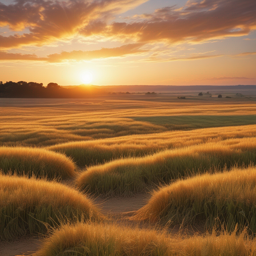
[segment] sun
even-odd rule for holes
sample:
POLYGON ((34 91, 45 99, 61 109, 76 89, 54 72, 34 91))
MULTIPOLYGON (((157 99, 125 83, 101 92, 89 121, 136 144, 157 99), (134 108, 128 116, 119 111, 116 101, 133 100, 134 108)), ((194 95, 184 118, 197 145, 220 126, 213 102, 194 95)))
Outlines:
POLYGON ((84 84, 92 84, 92 83, 94 79, 93 73, 90 71, 84 71, 86 72, 82 72, 80 75, 81 82, 84 84))

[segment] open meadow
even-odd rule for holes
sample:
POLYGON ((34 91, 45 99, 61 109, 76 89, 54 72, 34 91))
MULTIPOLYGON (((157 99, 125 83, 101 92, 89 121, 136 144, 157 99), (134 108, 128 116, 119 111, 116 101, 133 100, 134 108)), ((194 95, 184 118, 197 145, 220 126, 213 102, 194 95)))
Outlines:
POLYGON ((235 92, 223 92, 224 98, 200 96, 194 92, 182 93, 187 97, 181 98, 179 94, 164 94, 148 95, 136 93, 124 94, 111 94, 83 99, 0 99, 0 256, 32 255, 37 256, 185 256, 256 256, 256 95, 245 91, 243 98, 235 92))

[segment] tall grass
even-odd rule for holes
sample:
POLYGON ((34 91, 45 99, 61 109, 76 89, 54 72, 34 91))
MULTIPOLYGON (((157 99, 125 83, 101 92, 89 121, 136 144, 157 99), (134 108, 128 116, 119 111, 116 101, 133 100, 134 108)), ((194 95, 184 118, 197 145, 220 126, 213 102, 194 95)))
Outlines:
POLYGON ((75 163, 81 167, 108 162, 114 159, 125 157, 139 157, 157 152, 157 151, 169 149, 178 148, 210 142, 216 142, 233 138, 237 138, 256 137, 256 125, 251 125, 249 126, 211 128, 188 131, 176 131, 153 134, 147 134, 126 136, 115 138, 74 142, 59 144, 49 147, 47 149, 63 153, 72 158, 75 162, 75 163))
POLYGON ((210 143, 179 149, 164 151, 153 155, 140 158, 132 158, 116 160, 103 165, 93 166, 89 168, 78 176, 76 183, 80 190, 84 190, 91 193, 106 195, 129 195, 135 193, 148 191, 150 186, 168 183, 176 179, 190 176, 197 173, 202 173, 212 171, 216 169, 220 171, 226 168, 229 169, 235 166, 248 166, 252 163, 256 163, 255 139, 242 139, 238 140, 228 140, 224 143, 210 143))
POLYGON ((5 173, 17 173, 19 176, 24 174, 29 177, 33 175, 37 177, 46 177, 49 179, 60 178, 64 179, 67 178, 74 177, 76 173, 75 170, 75 166, 72 160, 64 155, 42 149, 33 148, 11 147, 0 147, 0 169, 5 173))
POLYGON ((28 179, 24 177, 6 176, 0 175, 0 240, 13 239, 21 236, 48 232, 47 231, 49 227, 55 227, 66 222, 77 222, 78 220, 99 219, 103 218, 99 211, 89 199, 84 195, 75 190, 55 182, 49 182, 42 180, 28 179))
POLYGON ((249 256, 256 255, 256 246, 254 242, 250 240, 243 234, 236 236, 235 232, 234 234, 223 233, 218 236, 214 234, 201 237, 196 235, 190 238, 184 238, 177 236, 169 236, 163 233, 157 232, 154 230, 143 230, 136 228, 119 227, 115 225, 81 224, 73 225, 68 225, 63 227, 59 230, 55 231, 53 235, 45 241, 40 250, 34 256, 65 256, 63 255, 76 256, 84 255, 93 256, 169 256, 228 256, 249 256))
POLYGON ((256 168, 251 167, 247 169, 234 169, 229 172, 214 174, 205 174, 201 176, 197 176, 186 180, 180 180, 168 186, 163 187, 153 193, 152 197, 146 205, 138 211, 134 218, 138 220, 148 220, 154 222, 158 221, 165 224, 168 223, 171 225, 192 225, 199 221, 204 221, 205 227, 211 229, 217 225, 223 226, 229 231, 234 231, 237 224, 239 229, 244 229, 244 227, 248 227, 252 233, 256 233, 256 168))

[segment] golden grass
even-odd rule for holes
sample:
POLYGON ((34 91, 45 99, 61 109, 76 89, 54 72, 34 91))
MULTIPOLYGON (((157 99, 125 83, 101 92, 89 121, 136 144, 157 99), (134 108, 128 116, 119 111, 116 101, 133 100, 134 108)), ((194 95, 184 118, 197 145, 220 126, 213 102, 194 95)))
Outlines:
POLYGON ((147 204, 138 211, 134 219, 139 220, 148 220, 154 222, 158 221, 165 224, 174 225, 192 225, 199 221, 204 221, 205 227, 211 229, 217 225, 224 225, 227 230, 233 231, 237 225, 241 229, 247 226, 252 233, 256 233, 256 167, 251 167, 247 169, 234 169, 228 172, 213 174, 206 174, 187 179, 178 181, 168 186, 163 187, 153 193, 151 198, 147 204))
POLYGON ((247 126, 240 126, 199 129, 188 131, 176 131, 153 134, 134 135, 115 138, 96 140, 73 142, 55 145, 47 148, 47 149, 63 153, 70 157, 81 167, 102 163, 124 157, 136 157, 143 156, 147 154, 155 153, 158 151, 168 149, 184 147, 194 145, 210 142, 216 142, 233 138, 237 138, 256 137, 256 125, 249 125, 247 126))
POLYGON ((47 232, 49 227, 55 227, 62 223, 72 222, 76 222, 79 220, 98 220, 103 218, 99 211, 89 199, 84 195, 75 190, 61 184, 54 182, 49 182, 42 180, 28 179, 24 177, 6 176, 0 175, 0 240, 11 239, 29 234, 41 234, 47 232))
POLYGON ((235 233, 231 234, 223 233, 218 236, 214 234, 202 237, 196 235, 190 238, 184 238, 177 236, 168 236, 167 234, 158 232, 154 230, 142 230, 138 228, 130 228, 113 225, 83 224, 82 223, 75 225, 69 225, 62 227, 46 240, 41 249, 34 256, 51 256, 62 255, 77 256, 81 255, 114 256, 189 256, 249 256, 256 255, 256 246, 254 242, 242 234, 237 237, 235 233))
POLYGON ((144 192, 148 190, 150 186, 162 183, 168 183, 173 180, 178 178, 190 176, 196 173, 203 173, 208 171, 228 169, 235 166, 246 166, 256 162, 256 138, 246 138, 244 139, 233 139, 215 143, 208 143, 184 148, 164 151, 159 153, 140 158, 130 158, 117 160, 101 165, 89 167, 87 170, 80 174, 76 181, 78 188, 96 194, 115 195, 127 195, 140 192, 144 192))
POLYGON ((37 177, 47 177, 48 179, 61 178, 63 179, 73 177, 76 175, 75 166, 72 160, 64 155, 43 149, 32 148, 14 147, 0 147, 0 169, 5 173, 16 173, 19 175, 25 175, 29 176, 29 177, 33 175, 37 177))
POLYGON ((170 97, 168 96, 170 102, 161 102, 161 98, 153 104, 149 101, 143 101, 135 96, 134 100, 124 98, 120 100, 115 100, 107 97, 100 99, 72 100, 74 99, 39 99, 35 100, 31 99, 8 99, 8 101, 2 100, 0 106, 0 146, 47 146, 73 141, 89 140, 136 134, 146 134, 159 132, 163 132, 169 130, 163 125, 155 125, 146 121, 137 121, 132 118, 138 117, 169 116, 220 115, 222 116, 251 115, 256 115, 255 104, 246 101, 240 102, 237 106, 237 100, 227 103, 211 101, 200 101, 200 105, 196 105, 194 101, 188 102, 181 102, 176 100, 172 102, 170 97))

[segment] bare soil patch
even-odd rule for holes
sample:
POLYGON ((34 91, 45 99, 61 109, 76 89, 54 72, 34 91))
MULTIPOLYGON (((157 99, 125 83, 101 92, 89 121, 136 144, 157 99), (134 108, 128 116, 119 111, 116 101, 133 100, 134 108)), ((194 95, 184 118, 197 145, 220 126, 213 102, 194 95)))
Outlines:
POLYGON ((10 242, 0 242, 0 255, 3 256, 19 256, 30 255, 35 252, 39 249, 43 241, 43 239, 37 238, 26 237, 16 241, 10 242))

